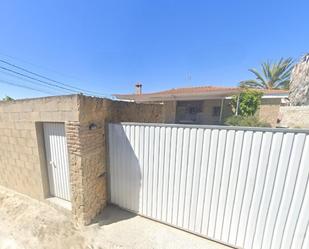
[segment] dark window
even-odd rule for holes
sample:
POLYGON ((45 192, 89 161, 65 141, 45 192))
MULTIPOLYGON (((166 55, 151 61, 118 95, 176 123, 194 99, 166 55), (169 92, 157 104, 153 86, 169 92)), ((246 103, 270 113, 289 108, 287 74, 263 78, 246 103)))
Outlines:
POLYGON ((219 106, 215 106, 213 107, 212 116, 220 116, 221 107, 219 106))
POLYGON ((199 112, 198 109, 198 107, 196 106, 189 106, 188 108, 188 112, 191 114, 195 114, 199 112))
POLYGON ((177 102, 176 117, 176 121, 180 123, 193 123, 197 122, 198 118, 198 114, 202 112, 203 102, 204 101, 179 101, 177 102))

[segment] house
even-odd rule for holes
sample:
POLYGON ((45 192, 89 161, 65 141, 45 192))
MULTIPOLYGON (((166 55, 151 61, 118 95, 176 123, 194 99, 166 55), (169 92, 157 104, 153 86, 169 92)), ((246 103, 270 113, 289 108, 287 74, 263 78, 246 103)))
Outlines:
MULTIPOLYGON (((165 123, 200 124, 210 124, 208 125, 222 124, 227 117, 233 115, 231 105, 230 106, 231 97, 240 93, 244 89, 237 87, 229 87, 207 86, 180 88, 176 88, 158 92, 148 93, 142 93, 142 84, 136 84, 135 89, 135 94, 116 94, 114 95, 118 100, 129 101, 140 103, 161 103, 165 105, 165 123)), ((288 96, 288 91, 284 90, 262 90, 264 94, 262 98, 261 105, 258 111, 258 115, 260 119, 271 124, 272 126, 276 126, 280 106, 288 96)))

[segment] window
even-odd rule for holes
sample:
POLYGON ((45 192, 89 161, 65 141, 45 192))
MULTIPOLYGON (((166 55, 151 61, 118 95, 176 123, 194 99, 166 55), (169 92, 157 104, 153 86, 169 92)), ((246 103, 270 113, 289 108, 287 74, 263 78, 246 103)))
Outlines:
POLYGON ((179 101, 177 102, 176 117, 176 122, 181 123, 194 123, 198 122, 198 116, 202 111, 203 105, 203 101, 179 101))
POLYGON ((212 116, 218 117, 219 115, 220 117, 221 107, 219 106, 214 106, 212 112, 212 116))
POLYGON ((198 109, 198 107, 196 106, 189 106, 188 108, 188 112, 191 114, 195 114, 199 112, 198 109))

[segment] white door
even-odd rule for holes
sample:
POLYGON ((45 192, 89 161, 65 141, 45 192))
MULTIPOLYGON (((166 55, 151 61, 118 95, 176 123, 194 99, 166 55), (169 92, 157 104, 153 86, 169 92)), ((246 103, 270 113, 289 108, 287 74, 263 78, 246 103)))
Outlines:
POLYGON ((70 195, 69 172, 69 166, 68 157, 67 142, 65 134, 65 128, 63 123, 43 123, 44 134, 45 146, 48 174, 50 190, 51 195, 62 199, 70 201, 70 195))

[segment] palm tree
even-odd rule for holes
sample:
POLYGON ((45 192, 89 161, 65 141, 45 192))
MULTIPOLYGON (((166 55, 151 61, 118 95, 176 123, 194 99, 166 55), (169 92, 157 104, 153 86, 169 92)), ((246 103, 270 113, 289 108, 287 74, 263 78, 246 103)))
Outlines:
POLYGON ((245 87, 261 89, 289 89, 291 71, 293 67, 293 62, 292 58, 285 59, 281 58, 278 63, 274 63, 268 62, 262 63, 262 73, 258 72, 258 70, 254 69, 248 69, 255 75, 256 79, 248 80, 240 82, 240 87, 245 87))

